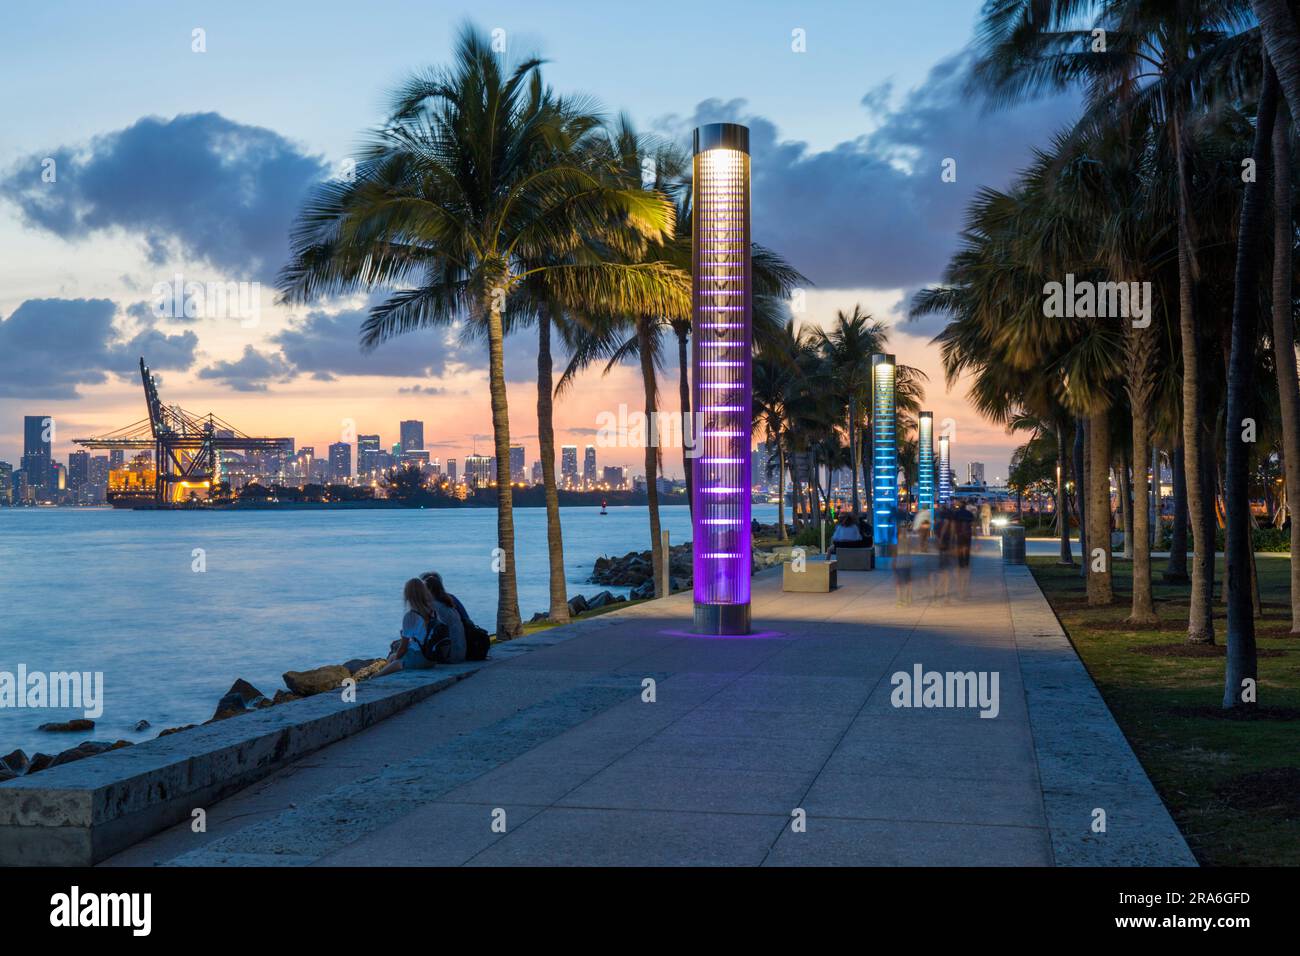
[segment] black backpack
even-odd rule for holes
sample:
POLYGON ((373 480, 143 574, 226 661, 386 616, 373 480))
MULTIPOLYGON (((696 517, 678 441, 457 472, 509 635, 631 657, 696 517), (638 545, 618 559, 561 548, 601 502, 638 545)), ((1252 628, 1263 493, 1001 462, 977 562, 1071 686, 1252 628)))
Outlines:
POLYGON ((457 601, 455 606, 462 622, 466 643, 466 661, 482 661, 487 659, 491 642, 489 633, 481 627, 473 623, 464 610, 462 605, 457 601))
POLYGON ((426 629, 424 641, 416 639, 415 642, 419 648, 424 659, 433 662, 439 661, 438 652, 439 647, 450 642, 449 627, 436 616, 426 621, 426 629))

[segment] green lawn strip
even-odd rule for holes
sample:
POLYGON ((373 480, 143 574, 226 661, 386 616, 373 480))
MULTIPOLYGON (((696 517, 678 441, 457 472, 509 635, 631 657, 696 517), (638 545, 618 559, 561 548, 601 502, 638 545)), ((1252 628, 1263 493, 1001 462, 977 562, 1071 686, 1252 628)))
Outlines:
MULTIPOLYGON (((1131 562, 1114 562, 1115 605, 1102 608, 1088 608, 1084 583, 1077 568, 1061 567, 1050 557, 1029 558, 1030 569, 1200 863, 1207 865, 1300 865, 1300 637, 1289 636, 1289 559, 1284 555, 1257 555, 1264 615, 1256 621, 1259 651, 1259 713, 1247 720, 1222 717, 1223 653, 1184 646, 1189 586, 1163 583, 1164 559, 1152 560, 1159 628, 1132 629, 1125 624, 1131 596, 1131 562)), ((1220 646, 1225 639, 1225 612, 1221 602, 1223 562, 1218 560, 1216 631, 1220 646)))

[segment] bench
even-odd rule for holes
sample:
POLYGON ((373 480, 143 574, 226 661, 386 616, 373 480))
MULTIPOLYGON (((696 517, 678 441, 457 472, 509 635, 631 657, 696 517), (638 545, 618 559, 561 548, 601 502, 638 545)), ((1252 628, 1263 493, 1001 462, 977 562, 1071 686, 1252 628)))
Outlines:
POLYGON ((831 558, 827 560, 803 561, 802 570, 795 570, 795 562, 784 562, 783 567, 783 579, 782 590, 788 592, 827 593, 835 589, 837 585, 836 571, 837 567, 837 559, 831 558))
POLYGON ((835 558, 840 570, 851 571, 870 571, 875 569, 875 547, 840 547, 836 548, 835 558))

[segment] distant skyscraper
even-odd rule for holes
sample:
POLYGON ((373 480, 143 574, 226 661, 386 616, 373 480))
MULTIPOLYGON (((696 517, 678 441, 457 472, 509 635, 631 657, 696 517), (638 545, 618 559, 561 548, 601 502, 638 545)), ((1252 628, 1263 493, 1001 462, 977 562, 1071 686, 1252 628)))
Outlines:
POLYGON ((416 420, 409 420, 400 422, 400 443, 402 451, 419 450, 424 448, 424 422, 416 420))
POLYGON ((561 484, 572 486, 578 484, 577 446, 562 446, 561 453, 561 484))
POLYGON ((522 483, 525 479, 525 450, 523 446, 518 446, 512 445, 510 448, 510 469, 512 482, 522 483))
POLYGON ((457 459, 453 458, 448 458, 446 465, 446 473, 449 481, 454 484, 458 481, 457 463, 457 459))
POLYGON ((544 483, 544 479, 542 462, 539 460, 533 462, 531 471, 532 477, 532 483, 535 485, 540 485, 544 483))
POLYGON ((496 464, 496 458, 472 454, 465 457, 465 483, 473 488, 485 487, 495 480, 496 464))
POLYGON ((12 504, 14 499, 13 486, 13 470, 12 465, 8 462, 0 461, 0 505, 8 505, 12 504))
POLYGON ((109 455, 109 467, 110 471, 116 470, 120 470, 124 468, 124 450, 116 449, 118 450, 110 450, 109 455))
POLYGON ((69 454, 68 471, 68 487, 77 501, 89 500, 90 468, 90 454, 82 449, 69 454))
POLYGON ((583 477, 584 483, 590 486, 595 484, 597 480, 597 473, 596 450, 594 445, 587 445, 585 449, 583 469, 583 477))
POLYGON ((968 465, 968 484, 983 484, 985 480, 985 463, 972 461, 968 465))
POLYGON ((352 474, 351 461, 351 445, 346 442, 338 442, 329 445, 329 477, 332 482, 343 483, 350 479, 352 474))
POLYGON ((53 431, 53 417, 48 415, 24 416, 24 452, 21 464, 28 486, 32 488, 38 500, 53 489, 54 473, 51 450, 53 431))
POLYGON ((622 490, 625 482, 624 468, 620 466, 605 466, 603 470, 603 482, 608 488, 616 490, 622 490))
POLYGON ((382 453, 381 439, 379 435, 358 435, 357 442, 357 472, 359 476, 370 476, 379 470, 379 457, 382 453))

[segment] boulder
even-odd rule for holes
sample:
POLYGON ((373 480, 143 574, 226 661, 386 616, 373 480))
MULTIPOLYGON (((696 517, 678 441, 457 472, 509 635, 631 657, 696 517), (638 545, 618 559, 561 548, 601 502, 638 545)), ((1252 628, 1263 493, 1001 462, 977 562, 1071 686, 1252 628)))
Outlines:
POLYGON ((589 609, 589 605, 586 599, 583 595, 579 594, 569 600, 568 603, 570 614, 575 616, 589 609))
POLYGON ((351 659, 343 663, 343 667, 347 668, 351 675, 360 679, 358 676, 361 671, 367 670, 377 663, 382 666, 386 663, 386 659, 371 658, 357 659, 351 659))
POLYGON ((211 720, 215 721, 229 718, 247 712, 248 708, 242 695, 236 691, 222 697, 218 704, 211 720))
POLYGON ((272 703, 276 705, 300 699, 300 696, 289 691, 281 689, 275 693, 272 703))
POLYGON ((27 772, 30 763, 29 759, 23 750, 18 749, 0 759, 0 765, 17 775, 27 772))
POLYGON ((197 725, 191 724, 172 728, 165 729, 157 735, 159 738, 184 731, 192 728, 197 725))
POLYGON ((38 752, 32 756, 29 767, 27 771, 28 774, 35 773, 48 767, 55 758, 51 755, 38 752))
POLYGON ((141 732, 148 729, 152 726, 148 720, 143 719, 136 723, 134 730, 137 732, 141 732))
POLYGON ((252 707, 258 699, 265 696, 262 692, 248 682, 242 679, 237 679, 226 693, 226 697, 238 694, 245 706, 252 707))
POLYGON ((530 619, 528 623, 537 623, 547 621, 550 615, 546 612, 537 612, 530 619))
POLYGON ((123 741, 114 742, 96 741, 84 741, 76 747, 66 750, 57 755, 50 763, 50 767, 54 767, 103 753, 110 750, 119 749, 123 746, 130 746, 129 742, 123 741))
POLYGON ((377 659, 372 661, 364 667, 352 672, 353 678, 358 681, 366 680, 371 678, 378 674, 388 663, 385 659, 377 659))
POLYGON ((93 720, 79 718, 64 722, 53 722, 42 724, 37 728, 42 731, 53 732, 82 732, 94 729, 95 724, 93 720))
POLYGON ((300 696, 309 696, 338 689, 344 680, 352 676, 346 667, 339 665, 329 665, 304 672, 289 671, 283 674, 283 679, 287 688, 292 692, 300 696))
POLYGON ((8 780, 16 778, 18 775, 1 763, 0 764, 0 784, 8 780))
POLYGON ((613 602, 614 596, 612 593, 606 590, 600 592, 587 602, 588 610, 593 610, 601 608, 613 602))

